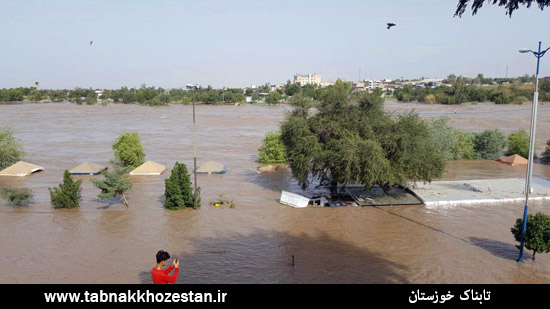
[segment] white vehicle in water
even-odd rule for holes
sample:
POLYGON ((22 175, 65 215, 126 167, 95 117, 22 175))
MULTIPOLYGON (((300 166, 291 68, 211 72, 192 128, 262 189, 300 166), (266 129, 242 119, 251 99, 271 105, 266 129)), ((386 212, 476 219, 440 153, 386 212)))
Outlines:
POLYGON ((295 208, 303 208, 307 207, 310 200, 309 198, 293 193, 285 191, 281 191, 280 203, 283 204, 288 205, 295 208))

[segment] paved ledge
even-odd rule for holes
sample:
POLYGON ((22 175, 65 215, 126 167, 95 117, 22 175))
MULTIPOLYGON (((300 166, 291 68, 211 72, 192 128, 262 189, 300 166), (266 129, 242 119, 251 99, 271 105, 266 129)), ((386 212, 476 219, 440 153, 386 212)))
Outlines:
MULTIPOLYGON (((461 180, 459 181, 435 181, 431 183, 423 183, 409 184, 409 187, 420 197, 424 200, 426 207, 473 205, 511 203, 525 202, 525 178, 508 178, 506 179, 461 180)), ((530 195, 529 201, 550 201, 550 181, 539 178, 533 178, 532 183, 533 192, 530 195)))

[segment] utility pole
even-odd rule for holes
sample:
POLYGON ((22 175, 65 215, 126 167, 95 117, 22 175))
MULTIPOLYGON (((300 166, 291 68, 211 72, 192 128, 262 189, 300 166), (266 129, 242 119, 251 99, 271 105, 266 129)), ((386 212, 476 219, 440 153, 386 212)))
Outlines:
POLYGON ((197 200, 198 196, 197 191, 197 165, 196 144, 196 131, 195 110, 195 91, 198 87, 198 85, 193 85, 187 84, 187 88, 192 88, 193 90, 192 100, 193 110, 193 136, 194 158, 194 167, 193 171, 194 177, 194 204, 193 208, 197 210, 197 200))
POLYGON ((541 52, 541 43, 539 40, 538 52, 526 49, 521 49, 520 52, 522 53, 526 53, 530 52, 534 54, 537 59, 536 82, 533 102, 532 109, 531 119, 530 138, 530 145, 528 159, 528 163, 526 175, 526 180, 525 193, 526 195, 523 222, 522 231, 520 245, 520 253, 517 262, 523 262, 523 252, 525 237, 527 221, 528 209, 528 205, 529 195, 531 191, 531 187, 533 164, 535 138, 536 124, 537 113, 538 97, 538 92, 540 59, 550 48, 550 47, 545 50, 541 52))

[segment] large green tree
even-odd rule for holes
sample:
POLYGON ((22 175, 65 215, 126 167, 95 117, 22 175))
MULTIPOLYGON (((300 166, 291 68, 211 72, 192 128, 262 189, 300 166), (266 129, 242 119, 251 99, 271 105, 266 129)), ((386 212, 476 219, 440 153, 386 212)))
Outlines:
POLYGON ((0 127, 0 170, 10 166, 15 163, 21 160, 24 156, 23 148, 19 140, 15 137, 13 128, 8 127, 0 127))
POLYGON ((124 167, 131 168, 135 168, 144 163, 145 159, 145 153, 141 144, 141 139, 137 132, 125 132, 121 135, 120 135, 112 146, 117 163, 124 167))
POLYGON ((286 119, 281 125, 281 138, 287 150, 287 160, 291 168, 293 175, 304 189, 313 181, 319 181, 321 185, 328 185, 333 195, 337 194, 338 185, 355 184, 362 184, 366 187, 380 185, 387 193, 393 184, 404 184, 408 181, 429 181, 442 175, 445 163, 444 157, 430 139, 430 130, 428 124, 413 113, 399 116, 394 116, 384 111, 382 99, 379 92, 364 94, 352 99, 351 92, 351 84, 339 80, 323 94, 320 104, 313 113, 309 112, 310 104, 294 105, 295 111, 287 115, 286 119))
MULTIPOLYGON (((527 217, 526 231, 524 239, 524 245, 526 249, 533 251, 533 256, 532 258, 534 261, 536 253, 546 253, 550 252, 550 216, 540 212, 534 215, 530 214, 527 217)), ((514 226, 511 230, 517 242, 521 241, 521 237, 523 226, 523 218, 518 218, 514 226)))

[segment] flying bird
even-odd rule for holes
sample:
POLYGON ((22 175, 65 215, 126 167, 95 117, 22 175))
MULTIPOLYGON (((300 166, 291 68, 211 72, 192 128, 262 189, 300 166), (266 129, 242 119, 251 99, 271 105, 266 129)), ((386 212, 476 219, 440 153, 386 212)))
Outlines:
POLYGON ((90 47, 93 43, 93 41, 90 41, 90 47))
POLYGON ((387 23, 387 29, 389 29, 394 26, 396 26, 396 24, 394 23, 387 23))

